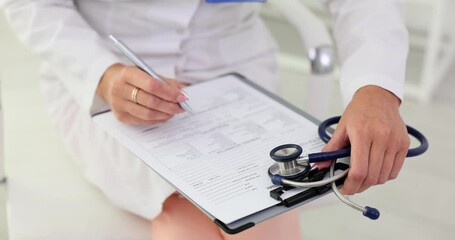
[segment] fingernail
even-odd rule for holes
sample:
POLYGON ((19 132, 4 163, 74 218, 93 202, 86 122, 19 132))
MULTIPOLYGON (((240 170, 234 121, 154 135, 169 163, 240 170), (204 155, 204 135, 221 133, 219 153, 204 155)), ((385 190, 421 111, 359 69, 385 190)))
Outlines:
POLYGON ((178 103, 182 102, 186 102, 187 100, 187 98, 182 94, 180 94, 177 98, 177 102, 180 102, 178 103))

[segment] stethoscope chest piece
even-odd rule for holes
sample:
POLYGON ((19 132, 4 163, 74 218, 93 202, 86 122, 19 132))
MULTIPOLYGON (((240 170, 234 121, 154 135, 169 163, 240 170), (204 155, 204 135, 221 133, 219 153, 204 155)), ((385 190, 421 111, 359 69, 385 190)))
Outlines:
POLYGON ((306 174, 310 169, 308 160, 300 159, 300 156, 303 151, 299 145, 293 144, 286 144, 273 148, 270 153, 270 157, 276 162, 272 164, 268 171, 271 176, 277 175, 281 176, 285 178, 291 179, 300 177, 306 174))
MULTIPOLYGON (((340 150, 328 152, 311 153, 301 157, 303 150, 299 145, 293 144, 286 144, 273 148, 270 153, 270 157, 275 161, 268 170, 272 183, 278 185, 299 188, 310 188, 330 185, 333 191, 340 200, 349 206, 357 210, 362 212, 364 216, 374 220, 379 218, 380 214, 378 210, 369 206, 364 207, 354 203, 341 194, 338 188, 337 181, 341 180, 348 174, 349 168, 344 169, 342 173, 335 174, 335 170, 336 160, 350 156, 351 148, 349 147, 340 150), (329 172, 329 177, 321 180, 312 181, 309 178, 305 179, 311 168, 310 163, 322 162, 329 160, 333 160, 329 172)), ((414 128, 407 126, 408 134, 414 137, 420 142, 420 146, 408 150, 406 157, 413 157, 423 154, 429 147, 428 141, 424 135, 414 128)), ((327 133, 327 129, 332 125, 337 124, 342 117, 338 116, 326 120, 321 123, 318 128, 318 133, 320 137, 325 143, 329 142, 331 138, 327 133)), ((275 200, 276 198, 270 194, 275 200)))

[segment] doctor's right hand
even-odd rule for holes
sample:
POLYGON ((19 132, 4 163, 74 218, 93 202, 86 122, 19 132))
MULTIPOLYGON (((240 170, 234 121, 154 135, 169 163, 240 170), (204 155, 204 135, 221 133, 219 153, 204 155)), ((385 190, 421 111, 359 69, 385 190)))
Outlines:
POLYGON ((176 114, 185 111, 177 104, 180 102, 185 102, 186 98, 180 89, 186 85, 175 80, 166 79, 169 84, 165 84, 149 75, 136 67, 119 64, 114 64, 107 69, 101 79, 97 89, 96 94, 108 103, 111 109, 119 121, 130 124, 155 124, 165 122, 176 114))

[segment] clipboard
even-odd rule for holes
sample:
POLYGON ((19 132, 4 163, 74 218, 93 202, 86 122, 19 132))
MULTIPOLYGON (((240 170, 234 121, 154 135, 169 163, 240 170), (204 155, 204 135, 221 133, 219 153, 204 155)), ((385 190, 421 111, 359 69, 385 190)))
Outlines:
MULTIPOLYGON (((300 192, 301 193, 289 199, 284 199, 272 207, 255 213, 245 218, 243 218, 229 224, 226 224, 216 218, 212 220, 224 231, 229 234, 236 234, 254 226, 259 223, 273 217, 294 209, 312 201, 316 200, 332 192, 331 188, 328 185, 327 187, 313 188, 300 192)), ((222 76, 232 75, 236 77, 253 88, 302 116, 309 120, 319 126, 320 121, 309 114, 288 102, 282 98, 272 93, 248 79, 242 75, 237 73, 231 73, 222 76)), ((342 186, 345 179, 344 177, 337 182, 337 186, 342 186)), ((347 165, 340 165, 336 168, 344 170, 347 165)), ((346 164, 346 161, 340 161, 341 164, 346 164)), ((270 194, 274 194, 272 190, 270 194)))
MULTIPOLYGON (((143 161, 153 170, 164 179, 180 193, 214 221, 222 230, 229 234, 235 234, 255 226, 257 224, 270 218, 299 207, 307 203, 324 196, 332 191, 329 185, 316 188, 303 189, 284 189, 283 187, 275 186, 271 188, 268 194, 260 197, 272 199, 273 203, 267 207, 229 222, 223 221, 212 212, 209 207, 203 205, 200 200, 195 197, 186 190, 177 180, 164 177, 165 172, 160 172, 160 169, 153 167, 147 159, 148 155, 143 153, 143 149, 134 145, 130 146, 126 140, 121 137, 114 127, 108 127, 105 121, 100 120, 98 116, 102 116, 111 111, 99 112, 91 117, 102 128, 133 152, 143 161), (288 190, 293 193, 282 199, 281 194, 288 190)), ((277 104, 318 126, 320 122, 315 118, 272 93, 237 73, 230 73, 209 81, 217 81, 215 79, 234 78, 248 86, 251 90, 256 92, 261 95, 266 97, 277 104)), ((346 163, 340 162, 337 167, 341 169, 347 167, 346 163)), ((344 179, 341 179, 335 183, 339 186, 343 185, 344 179)), ((177 121, 185 121, 185 117, 177 121)), ((326 174, 319 176, 325 178, 326 174)), ((149 129, 144 130, 149 132, 149 129)))

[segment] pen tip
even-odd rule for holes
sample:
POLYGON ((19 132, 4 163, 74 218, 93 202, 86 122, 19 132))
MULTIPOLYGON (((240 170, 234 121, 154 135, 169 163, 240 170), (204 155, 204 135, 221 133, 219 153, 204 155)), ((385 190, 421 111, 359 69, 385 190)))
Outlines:
POLYGON ((190 113, 188 114, 193 115, 193 112, 191 108, 189 107, 186 109, 185 109, 187 113, 190 113))

